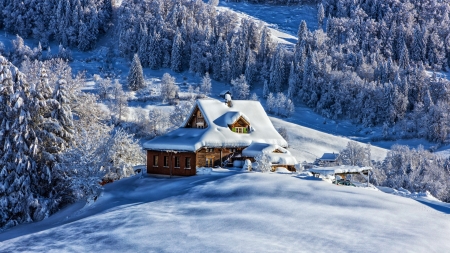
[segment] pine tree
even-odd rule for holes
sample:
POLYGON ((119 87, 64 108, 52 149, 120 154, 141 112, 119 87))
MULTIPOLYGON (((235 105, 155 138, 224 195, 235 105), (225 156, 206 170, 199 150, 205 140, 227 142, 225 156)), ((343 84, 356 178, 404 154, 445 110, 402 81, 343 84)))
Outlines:
POLYGON ((263 97, 266 98, 269 96, 270 90, 268 85, 268 81, 266 80, 264 81, 263 90, 263 97))
POLYGON ((241 74, 240 77, 233 80, 231 82, 232 87, 231 92, 232 93, 234 98, 237 99, 247 99, 249 95, 249 86, 247 83, 243 74, 241 74))
POLYGON ((143 75, 143 70, 140 61, 139 57, 136 53, 133 58, 133 59, 127 79, 128 87, 131 90, 136 91, 145 87, 145 81, 143 75))
POLYGON ((285 64, 284 49, 280 46, 282 45, 278 45, 277 50, 275 54, 272 59, 272 62, 270 70, 270 79, 269 86, 270 90, 278 92, 282 90, 283 90, 285 82, 285 64))
POLYGON ((270 92, 267 97, 266 104, 266 105, 268 112, 273 113, 276 106, 276 101, 274 97, 272 92, 270 92))
POLYGON ((323 21, 325 16, 324 8, 321 2, 320 4, 319 2, 318 7, 318 11, 317 15, 318 23, 318 28, 321 29, 322 29, 323 25, 323 21))
POLYGON ((161 67, 162 61, 162 53, 161 46, 162 46, 160 33, 156 32, 156 28, 153 34, 150 39, 150 42, 148 46, 149 54, 149 67, 153 69, 158 69, 161 67))
POLYGON ((302 20, 299 26, 299 28, 297 34, 297 38, 298 38, 297 42, 296 47, 300 47, 302 44, 306 44, 306 39, 307 41, 309 31, 308 30, 306 22, 303 20, 302 20))
POLYGON ((288 85, 288 93, 287 97, 291 99, 293 99, 296 94, 297 94, 298 80, 297 75, 295 72, 294 64, 295 63, 291 62, 289 76, 288 85))
POLYGON ((248 49, 247 54, 247 58, 245 71, 244 75, 245 73, 246 80, 249 85, 252 86, 253 83, 257 81, 257 68, 255 60, 255 57, 252 51, 248 49))
POLYGON ((409 53, 405 43, 404 42, 401 53, 400 54, 399 63, 399 67, 404 70, 407 70, 409 67, 409 53))
POLYGON ((202 82, 200 86, 200 91, 207 96, 210 95, 212 87, 211 84, 211 79, 208 72, 206 72, 204 77, 202 78, 202 82))
POLYGON ((184 43, 182 39, 180 31, 177 28, 177 31, 175 37, 173 41, 171 56, 171 69, 175 71, 176 72, 180 72, 183 70, 182 63, 182 59, 183 45, 184 43))

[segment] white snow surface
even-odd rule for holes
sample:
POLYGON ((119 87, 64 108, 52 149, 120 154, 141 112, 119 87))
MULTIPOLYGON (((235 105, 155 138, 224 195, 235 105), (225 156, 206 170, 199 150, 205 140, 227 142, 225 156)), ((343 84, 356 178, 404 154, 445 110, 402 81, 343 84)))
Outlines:
POLYGON ((199 99, 196 103, 203 115, 208 127, 204 129, 192 128, 179 128, 169 133, 151 140, 143 144, 144 149, 155 150, 195 151, 202 147, 244 147, 248 146, 253 142, 260 142, 282 146, 287 146, 287 143, 275 129, 259 101, 239 100, 232 100, 233 107, 228 107, 224 102, 214 99, 199 99), (231 119, 239 119, 235 116, 244 116, 250 124, 251 130, 249 133, 243 134, 236 133, 230 130, 228 126, 231 119))
POLYGON ((212 170, 210 175, 174 178, 132 177, 106 185, 103 195, 95 202, 83 207, 78 203, 41 222, 20 225, 0 234, 0 252, 7 252, 381 252, 450 252, 448 233, 450 229, 449 209, 441 211, 415 200, 398 196, 367 188, 336 186, 315 178, 298 176, 291 174, 218 171, 212 170))
POLYGON ((326 167, 315 167, 308 170, 311 172, 318 173, 322 175, 332 175, 342 173, 361 173, 364 171, 372 170, 372 167, 362 167, 356 166, 340 165, 342 166, 326 167))

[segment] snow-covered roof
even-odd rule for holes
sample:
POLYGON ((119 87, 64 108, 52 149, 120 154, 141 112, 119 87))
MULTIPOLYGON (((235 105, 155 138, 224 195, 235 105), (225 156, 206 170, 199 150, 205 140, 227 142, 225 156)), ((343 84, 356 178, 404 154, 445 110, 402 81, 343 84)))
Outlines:
POLYGON ((322 157, 320 158, 319 159, 319 160, 324 161, 336 161, 336 160, 339 156, 339 154, 337 153, 324 153, 322 157))
POLYGON ((224 114, 224 116, 225 124, 230 125, 234 123, 241 117, 245 119, 249 124, 250 122, 249 118, 242 113, 243 112, 237 111, 231 111, 224 114))
POLYGON ((365 172, 369 170, 372 170, 372 167, 362 167, 356 166, 340 165, 342 166, 326 167, 317 167, 309 169, 310 172, 319 174, 324 175, 344 174, 347 173, 356 173, 365 172))
POLYGON ((293 165, 298 164, 296 160, 288 150, 280 146, 275 144, 259 143, 253 143, 242 151, 242 155, 246 157, 255 157, 261 154, 266 154, 271 160, 272 164, 289 165, 293 165), (279 152, 273 152, 277 150, 279 152))
POLYGON ((224 97, 226 93, 227 94, 231 94, 230 90, 222 90, 224 91, 220 92, 220 96, 224 97))
POLYGON ((195 151, 203 147, 246 147, 255 142, 273 144, 283 147, 287 147, 287 142, 283 138, 275 129, 262 106, 258 101, 242 100, 233 100, 232 107, 228 107, 224 102, 214 99, 199 99, 192 110, 190 116, 197 106, 203 115, 208 127, 203 129, 182 127, 162 136, 153 139, 144 143, 143 148, 149 150, 160 150, 195 151), (243 134, 232 132, 228 126, 230 121, 242 117, 251 124, 251 130, 247 133, 243 134))

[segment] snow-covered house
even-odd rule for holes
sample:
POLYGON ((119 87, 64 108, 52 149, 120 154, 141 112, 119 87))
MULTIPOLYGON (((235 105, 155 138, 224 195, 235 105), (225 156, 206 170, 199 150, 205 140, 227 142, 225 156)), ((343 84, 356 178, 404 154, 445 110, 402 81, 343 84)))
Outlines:
POLYGON ((321 158, 318 158, 316 162, 318 166, 332 166, 339 165, 339 153, 334 153, 324 153, 321 158))
POLYGON ((147 172, 151 174, 182 175, 195 175, 197 167, 225 166, 236 159, 251 159, 261 153, 269 154, 274 166, 283 166, 293 170, 296 162, 295 158, 284 148, 288 146, 286 140, 276 131, 259 101, 237 100, 225 102, 213 99, 199 99, 181 127, 173 131, 144 143, 143 147, 147 152, 147 172))

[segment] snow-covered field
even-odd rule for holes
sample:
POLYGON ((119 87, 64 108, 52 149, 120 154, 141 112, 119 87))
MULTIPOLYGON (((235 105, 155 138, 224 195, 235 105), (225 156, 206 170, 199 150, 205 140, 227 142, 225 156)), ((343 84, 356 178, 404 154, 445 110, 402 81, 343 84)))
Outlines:
POLYGON ((314 178, 288 174, 227 172, 222 170, 208 175, 202 175, 185 178, 157 178, 136 176, 107 185, 102 197, 92 204, 81 208, 76 204, 42 222, 22 225, 0 234, 0 252, 332 252, 449 252, 448 232, 450 228, 450 208, 444 208, 440 211, 409 198, 404 198, 368 188, 337 186, 314 178))

